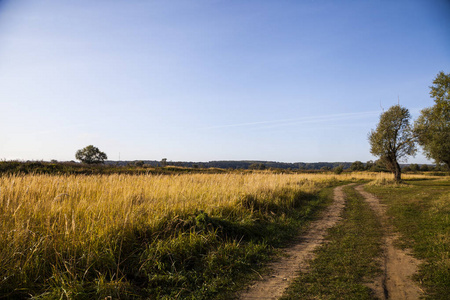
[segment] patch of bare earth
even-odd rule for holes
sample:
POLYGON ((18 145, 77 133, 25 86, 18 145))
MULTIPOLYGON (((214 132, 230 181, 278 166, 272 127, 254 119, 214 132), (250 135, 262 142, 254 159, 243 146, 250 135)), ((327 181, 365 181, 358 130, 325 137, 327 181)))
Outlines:
POLYGON ((343 191, 343 187, 339 186, 334 189, 333 194, 333 203, 326 209, 318 220, 312 222, 307 232, 297 238, 292 246, 284 250, 286 255, 279 260, 269 265, 271 271, 269 275, 264 276, 261 280, 256 282, 240 294, 239 299, 276 299, 280 298, 285 290, 296 276, 298 271, 307 269, 308 263, 313 257, 313 251, 324 242, 324 238, 328 229, 336 225, 339 220, 345 205, 345 195, 343 191))
POLYGON ((383 255, 381 259, 383 274, 372 283, 368 285, 379 299, 419 299, 422 293, 420 289, 412 279, 412 275, 417 272, 417 267, 420 261, 410 255, 409 252, 395 247, 394 242, 399 239, 399 234, 395 232, 393 227, 389 224, 386 212, 386 206, 380 203, 379 199, 372 194, 365 191, 362 185, 354 187, 364 198, 380 219, 382 225, 385 230, 385 234, 383 242, 383 255))

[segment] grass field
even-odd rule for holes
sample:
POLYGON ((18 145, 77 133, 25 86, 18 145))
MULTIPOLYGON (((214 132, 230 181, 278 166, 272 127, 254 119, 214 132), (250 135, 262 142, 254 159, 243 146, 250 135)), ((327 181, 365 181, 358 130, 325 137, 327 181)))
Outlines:
POLYGON ((324 188, 337 184, 338 180, 332 176, 309 177, 260 173, 256 174, 203 174, 156 176, 137 176, 119 175, 97 176, 12 175, 0 177, 0 294, 11 299, 32 296, 39 298, 100 299, 110 295, 124 299, 145 297, 206 299, 223 295, 223 291, 235 289, 237 280, 255 271, 273 252, 273 248, 294 235, 299 225, 306 223, 326 199, 318 194, 324 188))
MULTIPOLYGON (((138 299, 145 297, 164 299, 227 299, 250 278, 254 278, 279 247, 301 231, 314 216, 330 201, 331 187, 345 182, 367 180, 384 180, 392 175, 375 173, 311 174, 277 174, 262 172, 242 174, 235 172, 223 174, 139 175, 3 175, 0 180, 0 298, 16 299, 33 297, 37 299, 103 299, 108 296, 123 299, 138 299)), ((417 179, 427 176, 421 175, 408 176, 417 179)))
POLYGON ((394 226, 403 236, 400 247, 412 248, 414 255, 423 260, 423 264, 419 265, 419 272, 415 279, 426 292, 426 299, 449 299, 450 291, 450 179, 444 180, 410 180, 399 186, 372 185, 365 189, 379 196, 384 204, 388 207, 388 213, 394 226))

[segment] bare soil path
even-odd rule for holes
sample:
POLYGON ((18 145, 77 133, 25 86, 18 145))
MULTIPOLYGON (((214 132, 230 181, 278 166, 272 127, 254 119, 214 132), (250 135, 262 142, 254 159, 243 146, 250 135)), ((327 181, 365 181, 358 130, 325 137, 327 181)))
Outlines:
POLYGON ((311 223, 310 227, 307 232, 296 239, 293 245, 285 250, 286 256, 270 265, 271 273, 249 287, 240 295, 239 299, 276 299, 280 298, 285 290, 296 276, 299 270, 306 270, 308 266, 308 261, 313 258, 313 251, 324 242, 324 238, 328 229, 336 225, 339 220, 345 205, 345 195, 343 191, 343 186, 339 186, 334 189, 333 194, 333 202, 323 213, 319 219, 311 223))
POLYGON ((393 227, 389 224, 385 205, 381 204, 378 198, 372 194, 365 191, 362 185, 354 187, 365 199, 370 206, 379 217, 385 232, 383 243, 383 256, 381 259, 383 275, 368 286, 373 289, 376 296, 380 299, 419 299, 422 293, 420 289, 410 277, 417 271, 417 267, 420 261, 410 255, 407 251, 394 247, 395 241, 399 238, 399 234, 395 232, 393 227))

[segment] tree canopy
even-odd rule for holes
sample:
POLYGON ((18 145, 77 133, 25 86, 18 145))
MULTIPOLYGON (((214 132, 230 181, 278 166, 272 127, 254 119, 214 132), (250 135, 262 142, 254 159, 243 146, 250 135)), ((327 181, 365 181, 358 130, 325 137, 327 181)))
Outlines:
POLYGON ((94 145, 90 145, 86 147, 77 151, 75 155, 76 159, 79 160, 84 163, 91 164, 95 164, 102 163, 107 159, 107 155, 103 152, 101 152, 98 148, 93 146, 94 145))
POLYGON ((365 168, 364 164, 360 161, 356 161, 351 164, 350 169, 353 171, 361 171, 365 170, 365 168))
POLYGON ((389 170, 394 173, 396 182, 401 180, 401 169, 399 163, 402 160, 411 155, 415 155, 416 151, 415 140, 412 129, 409 122, 411 117, 408 109, 404 108, 399 105, 395 105, 390 108, 380 116, 380 120, 377 126, 376 130, 372 130, 369 134, 369 140, 371 148, 370 152, 374 155, 380 158, 389 170))
POLYGON ((430 88, 430 96, 435 99, 435 105, 429 108, 422 109, 420 117, 415 121, 414 131, 417 137, 419 143, 422 147, 427 158, 435 160, 437 164, 444 162, 450 169, 450 74, 445 74, 444 72, 440 72, 435 79, 432 86, 430 88))

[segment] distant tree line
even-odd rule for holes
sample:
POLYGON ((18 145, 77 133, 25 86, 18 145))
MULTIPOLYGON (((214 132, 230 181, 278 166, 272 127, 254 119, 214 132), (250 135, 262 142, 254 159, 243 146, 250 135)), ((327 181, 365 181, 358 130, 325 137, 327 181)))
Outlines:
POLYGON ((299 162, 291 163, 267 161, 215 161, 201 162, 179 161, 165 161, 163 165, 161 161, 153 160, 138 160, 134 161, 104 161, 108 165, 133 166, 131 165, 140 166, 154 167, 173 166, 195 168, 210 168, 233 169, 256 169, 260 170, 264 169, 305 170, 320 170, 325 167, 330 170, 342 165, 344 169, 348 169, 353 164, 350 162, 325 162, 309 163, 299 162))
POLYGON ((111 174, 128 174, 132 175, 149 174, 168 174, 191 173, 224 173, 226 170, 214 168, 202 169, 175 167, 168 166, 164 168, 163 167, 151 168, 139 167, 127 165, 105 164, 92 164, 78 163, 73 161, 69 162, 58 162, 54 160, 50 162, 42 161, 0 161, 0 175, 7 174, 52 174, 61 175, 65 174, 82 175, 93 175, 102 174, 106 175, 111 174))
MULTIPOLYGON (((165 165, 162 165, 160 161, 154 160, 139 160, 135 161, 105 161, 106 165, 126 166, 147 167, 156 167, 171 166, 191 168, 210 168, 229 169, 260 170, 279 169, 297 171, 333 171, 341 166, 344 171, 362 171, 385 172, 390 172, 381 161, 378 160, 374 161, 370 160, 366 162, 357 161, 353 162, 328 162, 306 163, 299 162, 295 163, 289 163, 265 161, 220 161, 198 162, 176 161, 167 161, 165 165)), ((435 165, 425 164, 420 165, 414 164, 400 164, 401 168, 407 171, 414 171, 435 170, 435 165), (412 166, 410 170, 409 166, 412 166)), ((445 168, 438 166, 438 170, 445 170, 445 168)))
MULTIPOLYGON (((230 171, 249 170, 267 170, 287 172, 333 172, 337 174, 346 171, 359 171, 388 172, 381 161, 369 161, 365 163, 358 161, 351 163, 308 163, 308 169, 304 168, 300 169, 297 164, 281 163, 282 167, 274 168, 275 164, 268 162, 264 162, 254 163, 248 162, 244 164, 238 160, 234 166, 232 161, 227 161, 227 168, 223 168, 210 166, 209 162, 198 163, 186 162, 176 162, 176 166, 173 162, 168 162, 168 165, 163 167, 159 161, 123 161, 119 162, 107 161, 103 164, 92 164, 78 163, 73 161, 67 162, 60 162, 53 160, 49 162, 41 161, 0 161, 0 174, 92 174, 165 174, 188 173, 222 173, 230 171)), ((447 167, 441 166, 410 164, 403 164, 401 169, 406 172, 447 171, 447 167)), ((214 161, 212 165, 222 165, 214 161)))

